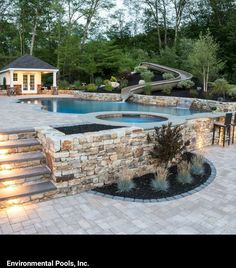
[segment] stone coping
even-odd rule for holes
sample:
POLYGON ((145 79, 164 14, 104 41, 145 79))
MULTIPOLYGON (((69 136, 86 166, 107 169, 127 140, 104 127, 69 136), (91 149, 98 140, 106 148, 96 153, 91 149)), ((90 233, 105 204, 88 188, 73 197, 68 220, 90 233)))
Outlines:
POLYGON ((211 174, 207 180, 206 182, 190 191, 186 192, 182 194, 170 197, 165 198, 151 199, 143 199, 131 198, 116 196, 105 194, 91 190, 88 191, 88 193, 99 196, 115 200, 127 201, 129 202, 148 203, 158 203, 163 202, 172 201, 186 197, 190 196, 202 190, 212 183, 216 177, 217 173, 216 169, 213 163, 204 157, 203 157, 205 162, 209 164, 211 169, 211 174))
POLYGON ((223 114, 225 113, 202 113, 185 116, 176 116, 168 114, 161 113, 157 113, 143 112, 141 114, 149 116, 155 116, 164 117, 168 119, 166 121, 149 123, 143 123, 135 124, 116 122, 110 121, 103 119, 97 118, 100 116, 108 115, 125 114, 134 114, 140 115, 140 112, 125 112, 121 111, 123 112, 106 112, 90 113, 85 115, 88 122, 99 124, 110 125, 118 126, 135 127, 139 127, 145 129, 152 129, 155 127, 160 127, 164 124, 168 124, 168 123, 172 122, 173 125, 177 125, 184 124, 186 120, 206 118, 217 118, 225 115, 223 114))
POLYGON ((178 118, 178 116, 173 116, 169 114, 159 113, 141 112, 143 113, 131 111, 129 112, 124 111, 120 111, 118 112, 101 112, 86 114, 87 121, 98 124, 109 125, 119 126, 134 127, 146 129, 152 129, 155 127, 160 127, 164 124, 168 124, 168 123, 172 122, 175 124, 182 124, 186 121, 181 118, 178 118), (104 119, 98 118, 99 116, 120 115, 122 114, 127 115, 133 114, 131 115, 140 115, 140 114, 148 116, 159 117, 166 118, 167 120, 166 121, 149 123, 139 123, 135 124, 135 123, 132 124, 123 122, 119 122, 109 121, 104 119))

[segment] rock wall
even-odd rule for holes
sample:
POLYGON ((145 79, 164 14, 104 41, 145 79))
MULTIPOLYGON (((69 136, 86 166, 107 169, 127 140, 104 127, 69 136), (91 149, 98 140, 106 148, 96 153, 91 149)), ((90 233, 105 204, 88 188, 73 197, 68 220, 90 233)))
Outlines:
MULTIPOLYGON (((47 158, 47 163, 50 167, 53 173, 52 178, 61 190, 67 193, 77 193, 83 190, 92 188, 116 181, 122 176, 123 172, 127 170, 135 176, 140 176, 154 171, 155 167, 158 163, 156 159, 153 159, 150 153, 154 147, 153 143, 148 142, 148 135, 153 134, 153 130, 146 131, 139 128, 123 128, 90 133, 70 135, 66 135, 50 127, 37 129, 38 137, 42 144, 47 158)), ((197 119, 187 120, 184 124, 183 136, 185 141, 190 140, 189 150, 199 149, 211 145, 212 141, 212 130, 214 118, 197 119)))
POLYGON ((133 175, 143 175, 153 171, 156 161, 151 157, 150 152, 153 145, 148 143, 147 134, 143 129, 135 128, 125 128, 99 132, 74 135, 60 135, 59 132, 51 128, 38 129, 38 137, 42 143, 45 152, 47 156, 47 162, 53 172, 53 179, 60 187, 73 188, 67 191, 78 192, 85 189, 90 189, 116 180, 121 176, 120 172, 126 169, 132 171, 133 175))
POLYGON ((59 90, 59 94, 64 94, 73 95, 73 96, 82 100, 87 100, 104 101, 112 101, 116 102, 118 101, 122 101, 121 95, 120 94, 112 93, 104 93, 86 92, 70 90, 59 90))
POLYGON ((173 97, 163 96, 148 96, 144 95, 134 94, 129 100, 132 102, 138 103, 146 105, 150 105, 167 106, 171 106, 175 107, 184 102, 191 102, 192 104, 192 99, 188 98, 173 97))
POLYGON ((193 109, 201 111, 210 111, 215 110, 219 112, 232 112, 236 111, 236 102, 222 102, 210 100, 196 99, 194 99, 193 103, 192 101, 191 109, 193 109))

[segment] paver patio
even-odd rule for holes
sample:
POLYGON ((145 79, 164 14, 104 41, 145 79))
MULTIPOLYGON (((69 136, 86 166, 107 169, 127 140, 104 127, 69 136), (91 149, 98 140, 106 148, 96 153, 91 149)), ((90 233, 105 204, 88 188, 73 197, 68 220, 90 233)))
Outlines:
MULTIPOLYGON (((51 112, 43 111, 39 105, 34 105, 23 103, 16 103, 19 97, 8 97, 0 96, 0 107, 1 117, 0 126, 0 130, 12 128, 23 128, 45 126, 49 125, 72 124, 80 123, 84 121, 83 116, 75 114, 53 113, 51 112)), ((30 96, 25 96, 26 99, 30 96)), ((59 96, 62 97, 62 95, 59 96)))
POLYGON ((3 234, 230 234, 236 234, 236 183, 234 158, 236 151, 236 144, 229 147, 224 148, 217 146, 206 148, 203 153, 207 158, 213 162, 217 170, 217 177, 211 184, 200 192, 184 198, 174 201, 155 203, 134 203, 109 199, 88 193, 83 193, 40 203, 27 205, 14 208, 4 209, 0 211, 0 232, 3 234))

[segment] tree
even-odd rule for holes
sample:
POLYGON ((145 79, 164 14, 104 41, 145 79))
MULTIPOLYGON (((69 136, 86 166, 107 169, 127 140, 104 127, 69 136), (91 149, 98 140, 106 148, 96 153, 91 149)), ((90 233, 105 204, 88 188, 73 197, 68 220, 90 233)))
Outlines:
POLYGON ((220 70, 222 69, 224 65, 222 61, 217 58, 217 53, 219 49, 218 45, 210 34, 209 31, 205 36, 201 35, 194 45, 193 50, 190 54, 189 57, 189 62, 190 64, 192 69, 192 73, 202 82, 203 86, 203 91, 207 93, 208 87, 208 82, 215 78, 220 70))
POLYGON ((183 13, 187 3, 187 0, 171 0, 174 6, 175 16, 175 30, 174 43, 176 46, 179 30, 183 17, 183 13))

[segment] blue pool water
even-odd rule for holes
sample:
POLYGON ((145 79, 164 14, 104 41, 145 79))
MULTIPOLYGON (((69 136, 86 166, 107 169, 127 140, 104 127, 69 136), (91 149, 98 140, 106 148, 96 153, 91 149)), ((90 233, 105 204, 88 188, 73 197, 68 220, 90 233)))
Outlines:
POLYGON ((102 120, 106 120, 114 122, 129 123, 133 123, 137 124, 144 123, 150 123, 166 121, 167 119, 168 118, 156 117, 147 117, 129 116, 122 116, 120 117, 111 117, 105 118, 102 120))
POLYGON ((152 106, 139 104, 128 102, 110 102, 88 101, 83 100, 68 98, 50 98, 46 99, 31 99, 21 100, 25 103, 35 104, 39 104, 43 105, 45 109, 52 112, 65 113, 82 114, 98 112, 121 111, 149 112, 154 113, 162 113, 180 116, 190 115, 198 112, 192 110, 173 107, 168 107, 152 106))

